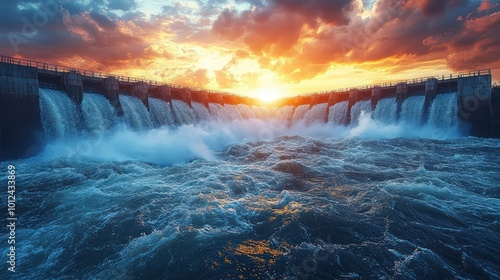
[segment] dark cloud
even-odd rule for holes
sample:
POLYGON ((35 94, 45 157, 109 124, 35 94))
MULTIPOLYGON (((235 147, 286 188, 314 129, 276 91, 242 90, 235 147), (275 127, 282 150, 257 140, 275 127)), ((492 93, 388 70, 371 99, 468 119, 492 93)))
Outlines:
POLYGON ((109 9, 115 10, 128 11, 132 10, 136 8, 137 8, 137 4, 135 0, 108 0, 108 5, 109 9))
MULTIPOLYGON (((156 31, 153 25, 143 21, 139 17, 134 21, 123 20, 114 14, 109 12, 108 4, 115 9, 112 2, 100 1, 89 1, 86 6, 69 1, 48 0, 48 1, 23 1, 18 5, 2 2, 0 8, 6 9, 12 17, 7 19, 9 24, 0 24, 0 50, 3 55, 20 55, 25 58, 84 68, 90 68, 101 71, 112 71, 124 66, 136 66, 140 64, 147 64, 148 60, 160 56, 169 56, 161 52, 152 51, 150 39, 156 31), (82 11, 75 13, 70 11, 82 11), (99 8, 103 12, 98 12, 99 8)), ((124 9, 134 7, 134 1, 128 1, 119 6, 124 9)))
POLYGON ((268 6, 257 6, 250 10, 239 13, 236 11, 227 9, 222 12, 214 23, 212 30, 217 34, 229 40, 235 40, 239 39, 248 45, 253 52, 258 53, 271 53, 275 55, 281 55, 285 54, 298 42, 302 35, 305 27, 317 27, 318 21, 333 25, 344 25, 348 23, 349 19, 348 15, 354 8, 353 4, 351 0, 318 0, 310 1, 288 0, 272 0, 268 6))
POLYGON ((296 81, 312 77, 328 68, 327 64, 343 52, 338 44, 331 44, 335 34, 328 34, 327 30, 319 31, 320 26, 326 26, 326 30, 341 29, 347 28, 352 19, 351 15, 355 9, 354 2, 349 0, 333 1, 318 1, 274 0, 268 6, 258 7, 239 13, 234 10, 224 10, 213 24, 212 30, 217 34, 228 40, 239 40, 248 46, 252 53, 261 56, 259 60, 261 67, 279 72, 296 81), (270 63, 272 59, 277 57, 288 58, 274 63, 270 63), (301 41, 307 39, 314 41, 305 47, 301 41))
POLYGON ((289 81, 299 81, 312 78, 339 64, 384 63, 388 68, 401 69, 412 63, 419 65, 427 61, 444 60, 450 68, 458 71, 489 67, 500 67, 500 6, 498 1, 436 0, 271 0, 246 0, 247 10, 228 9, 233 1, 221 0, 196 0, 197 8, 178 1, 160 7, 150 15, 141 13, 135 0, 100 0, 76 1, 60 0, 0 1, 0 53, 7 55, 17 55, 32 59, 109 71, 129 67, 147 68, 157 58, 182 60, 184 64, 197 62, 198 53, 184 53, 177 48, 177 58, 163 48, 158 47, 157 42, 174 46, 186 43, 224 49, 235 57, 233 61, 218 71, 210 73, 205 69, 181 70, 179 76, 168 76, 178 82, 199 86, 208 85, 212 76, 221 87, 241 86, 244 79, 255 79, 255 73, 245 74, 238 70, 238 63, 244 59, 254 59, 263 68, 279 74, 289 81), (363 13, 366 8, 372 8, 370 13, 363 13))
POLYGON ((313 20, 319 19, 326 23, 337 25, 344 25, 349 23, 349 13, 353 8, 353 2, 350 0, 312 0, 308 1, 298 0, 273 0, 274 8, 278 10, 282 9, 288 12, 304 15, 304 16, 313 20))
POLYGON ((423 14, 428 15, 438 15, 442 14, 449 8, 454 8, 466 5, 469 1, 467 0, 417 0, 418 5, 423 14))
POLYGON ((111 29, 115 29, 117 25, 116 22, 106 15, 98 12, 89 12, 88 15, 90 16, 91 20, 95 22, 99 28, 111 29))
POLYGON ((500 60, 500 12, 493 13, 475 17, 471 16, 464 20, 464 27, 458 32, 449 36, 440 37, 436 36, 427 38, 424 43, 428 44, 432 46, 445 48, 448 52, 447 61, 449 66, 453 69, 458 71, 471 70, 478 68, 484 68, 499 64, 500 60))
POLYGON ((328 68, 326 64, 334 58, 340 51, 331 52, 332 47, 338 49, 338 45, 329 45, 325 39, 312 48, 320 51, 322 55, 328 56, 327 59, 316 59, 318 53, 303 48, 302 40, 318 38, 327 34, 319 31, 320 25, 327 28, 348 26, 351 21, 351 16, 356 9, 354 1, 348 0, 317 0, 311 1, 289 0, 274 0, 268 2, 268 6, 255 6, 250 10, 238 12, 234 10, 223 10, 213 25, 212 31, 223 38, 233 41, 239 41, 247 45, 252 53, 261 57, 259 61, 261 67, 279 72, 296 81, 312 77, 328 68), (288 59, 270 64, 271 59, 279 57, 288 59), (324 46, 320 47, 324 42, 324 46))
POLYGON ((404 57, 410 63, 431 57, 445 57, 450 68, 460 70, 490 65, 492 61, 498 61, 500 51, 498 17, 494 10, 500 8, 490 3, 461 0, 446 0, 442 1, 426 0, 379 0, 373 3, 373 9, 370 17, 362 18, 350 1, 298 1, 273 0, 269 5, 238 13, 234 11, 224 10, 213 25, 213 31, 226 39, 243 41, 254 54, 261 56, 259 60, 261 67, 278 72, 289 80, 298 81, 311 78, 327 70, 334 64, 373 62, 392 58, 397 61, 404 57), (287 25, 279 25, 280 20, 286 21, 287 25), (318 29, 314 22, 322 26, 318 29))
POLYGON ((243 19, 238 15, 236 10, 231 10, 227 9, 222 12, 214 23, 212 29, 216 33, 222 36, 227 39, 231 40, 235 40, 239 38, 243 35, 247 28, 241 23, 244 23, 244 19, 243 19))

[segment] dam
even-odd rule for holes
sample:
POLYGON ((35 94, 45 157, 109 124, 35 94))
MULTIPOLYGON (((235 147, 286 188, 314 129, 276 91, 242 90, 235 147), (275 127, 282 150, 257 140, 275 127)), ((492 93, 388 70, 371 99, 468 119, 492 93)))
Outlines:
MULTIPOLYGON (((496 279, 500 275, 498 230, 500 158, 498 87, 491 88, 491 74, 486 70, 451 76, 434 77, 308 94, 283 99, 266 107, 254 99, 203 89, 183 87, 4 57, 0 67, 1 161, 4 167, 4 184, 15 181, 6 171, 15 168, 16 189, 9 184, 9 196, 17 195, 18 207, 5 196, 3 204, 16 219, 16 278, 23 279, 336 279, 351 278, 384 279, 496 279)), ((0 279, 9 279, 5 268, 0 279)), ((10 253, 8 246, 4 246, 4 257, 10 253)))
POLYGON ((489 70, 474 71, 454 76, 428 77, 405 81, 300 95, 280 100, 271 108, 259 106, 257 100, 224 92, 182 86, 126 77, 109 75, 96 72, 9 57, 0 56, 0 160, 23 158, 37 154, 47 141, 70 137, 80 131, 92 132, 109 129, 121 120, 135 130, 145 130, 167 125, 176 126, 193 123, 208 119, 227 121, 239 119, 278 117, 289 125, 301 121, 308 125, 318 122, 335 124, 341 126, 355 126, 365 113, 370 113, 372 119, 388 124, 403 122, 418 126, 429 124, 441 127, 459 126, 464 136, 500 138, 500 98, 492 93, 492 76, 489 70))

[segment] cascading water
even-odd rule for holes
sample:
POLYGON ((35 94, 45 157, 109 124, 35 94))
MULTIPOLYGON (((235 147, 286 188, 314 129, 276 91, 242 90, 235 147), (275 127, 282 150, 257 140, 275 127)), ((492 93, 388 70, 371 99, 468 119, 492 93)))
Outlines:
POLYGON ((169 104, 163 100, 155 98, 149 98, 148 100, 149 104, 151 121, 155 127, 160 127, 166 125, 170 125, 168 126, 174 125, 174 119, 172 115, 171 108, 169 104))
POLYGON ((252 106, 251 107, 252 111, 255 113, 256 117, 262 119, 266 119, 270 117, 270 109, 266 107, 261 107, 254 105, 252 106))
POLYGON ((89 131, 95 131, 97 130, 102 132, 110 128, 117 123, 117 119, 116 114, 114 109, 111 104, 103 95, 94 93, 84 93, 81 105, 81 109, 86 128, 89 131))
POLYGON ((366 100, 364 101, 360 101, 354 104, 351 109, 350 118, 350 125, 353 126, 357 125, 359 123, 359 119, 361 115, 364 111, 365 114, 371 112, 371 100, 366 100))
MULTIPOLYGON (((139 99, 126 95, 119 96, 124 115, 122 119, 132 130, 141 130, 164 126, 181 126, 187 124, 194 124, 199 125, 214 120, 224 123, 230 123, 237 120, 259 119, 265 121, 273 120, 272 133, 278 126, 280 131, 297 123, 301 122, 308 126, 326 121, 338 125, 347 125, 348 101, 340 102, 329 108, 329 113, 327 117, 327 103, 319 104, 312 107, 308 105, 282 107, 269 109, 256 106, 221 104, 210 103, 208 108, 197 102, 192 102, 192 108, 182 101, 173 100, 171 105, 162 100, 154 98, 149 98, 149 111, 139 99)), ((80 111, 63 91, 41 89, 40 98, 40 104, 43 124, 48 137, 61 139, 84 131, 107 130, 120 121, 109 101, 100 94, 84 93, 80 111)), ((386 124, 404 124, 419 128, 423 127, 447 129, 445 134, 451 130, 458 129, 458 110, 456 94, 439 94, 431 105, 428 122, 424 122, 423 117, 425 96, 415 96, 407 98, 402 105, 400 120, 396 122, 396 114, 397 106, 395 98, 387 98, 379 101, 373 115, 373 119, 377 124, 365 121, 363 125, 376 127, 386 124)), ((351 128, 358 127, 361 112, 371 112, 371 100, 357 102, 351 109, 351 128)))
POLYGON ((286 106, 277 109, 274 114, 276 118, 282 121, 288 122, 288 123, 292 121, 295 107, 293 106, 286 106))
MULTIPOLYGON (((323 123, 328 105, 271 108, 209 104, 210 111, 194 101, 191 108, 181 101, 173 101, 177 117, 190 124, 158 127, 145 131, 129 124, 126 117, 144 106, 139 100, 126 96, 120 98, 125 114, 117 126, 99 137, 86 133, 48 142, 43 152, 34 158, 14 160, 21 184, 22 211, 16 212, 23 224, 15 229, 20 242, 15 255, 19 260, 16 278, 24 279, 206 279, 208 275, 215 279, 293 278, 324 279, 360 278, 365 279, 497 279, 499 274, 498 217, 499 210, 498 195, 500 140, 470 137, 462 138, 439 127, 457 123, 457 94, 439 94, 429 109, 429 125, 420 124, 424 97, 407 98, 402 107, 400 123, 387 125, 366 115, 354 126, 341 125, 348 117, 347 101, 330 107, 329 123, 323 123)), ((65 135, 66 130, 74 131, 78 124, 76 112, 82 110, 87 128, 108 127, 98 118, 117 118, 106 99, 86 93, 80 109, 61 91, 40 90, 41 113, 46 129, 65 135), (100 106, 109 113, 99 115, 100 106)), ((168 122, 170 105, 160 100, 149 99, 149 113, 155 125, 168 122)), ((362 101, 353 106, 353 121, 370 108, 370 101, 362 101)), ((133 118, 143 119, 138 112, 133 118)))
POLYGON ((197 121, 200 122, 210 120, 211 117, 210 114, 209 110, 202 104, 197 102, 192 102, 192 108, 197 121))
POLYGON ((299 121, 304 119, 306 114, 309 110, 310 109, 310 105, 301 105, 297 107, 296 106, 292 120, 292 123, 296 123, 299 121))
POLYGON ((59 139, 63 139, 77 134, 82 121, 82 117, 78 108, 72 100, 63 92, 59 90, 40 88, 40 100, 39 98, 40 105, 41 119, 47 138, 52 139, 58 138, 59 139))
POLYGON ((212 118, 220 122, 230 122, 231 120, 229 114, 229 113, 225 107, 219 104, 215 103, 209 103, 209 110, 212 118))
POLYGON ((135 97, 123 94, 119 94, 119 99, 124 115, 125 120, 127 124, 131 127, 135 129, 143 130, 152 128, 152 124, 149 113, 146 107, 142 102, 142 101, 135 97))
POLYGON ((229 114, 229 118, 232 120, 238 119, 240 120, 244 119, 240 111, 239 110, 238 106, 230 104, 225 104, 224 106, 227 110, 229 114))
POLYGON ((319 104, 315 105, 306 113, 304 118, 305 120, 305 124, 308 125, 312 125, 313 123, 324 122, 325 122, 327 118, 327 114, 328 104, 326 103, 322 103, 324 104, 319 104))
POLYGON ((458 127, 458 108, 457 93, 449 93, 445 94, 438 94, 435 98, 431 106, 429 115, 428 124, 435 127, 446 129, 453 129, 458 127))
POLYGON ((422 125, 423 121, 424 106, 425 100, 425 96, 413 96, 408 98, 403 102, 400 115, 400 122, 404 122, 411 125, 418 126, 422 125))
POLYGON ((373 119, 379 122, 389 124, 393 124, 397 123, 397 102, 395 98, 385 98, 378 101, 375 111, 373 113, 373 119))
POLYGON ((347 123, 348 101, 345 101, 337 103, 336 104, 330 107, 328 120, 330 120, 328 121, 337 125, 343 125, 347 124, 347 123))
POLYGON ((249 106, 245 104, 240 104, 239 103, 238 108, 241 114, 244 119, 248 119, 257 118, 255 113, 250 106, 249 106))
POLYGON ((175 121, 177 125, 190 124, 194 123, 196 118, 193 111, 189 106, 188 104, 182 101, 178 100, 172 100, 172 106, 175 119, 175 121))

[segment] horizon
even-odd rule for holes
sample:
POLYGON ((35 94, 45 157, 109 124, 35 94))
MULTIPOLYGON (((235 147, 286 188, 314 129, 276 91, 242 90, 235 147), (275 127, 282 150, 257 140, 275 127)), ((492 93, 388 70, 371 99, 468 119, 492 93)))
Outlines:
POLYGON ((491 69, 494 83, 500 83, 500 4, 493 1, 441 1, 423 0, 396 2, 388 0, 296 1, 207 1, 165 1, 153 3, 146 1, 88 1, 85 5, 64 0, 42 0, 0 4, 10 16, 2 19, 0 51, 3 55, 160 82, 207 89, 270 100, 310 93, 408 80, 418 77, 427 77, 461 73, 482 69, 491 69))

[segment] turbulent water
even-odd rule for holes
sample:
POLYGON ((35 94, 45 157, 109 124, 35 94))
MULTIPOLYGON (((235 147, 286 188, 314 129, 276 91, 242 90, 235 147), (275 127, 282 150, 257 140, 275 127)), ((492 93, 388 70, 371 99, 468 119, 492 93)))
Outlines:
MULTIPOLYGON (((142 103, 124 109, 124 116, 113 115, 115 124, 101 133, 75 133, 73 129, 65 131, 61 123, 63 114, 55 109, 62 97, 52 92, 44 92, 41 100, 44 125, 52 135, 44 152, 34 158, 4 163, 16 165, 19 209, 16 279, 420 279, 496 279, 500 277, 500 185, 500 140, 460 137, 456 115, 447 117, 437 113, 456 110, 456 95, 438 95, 430 111, 428 121, 416 122, 423 116, 408 104, 421 105, 416 97, 402 107, 401 120, 380 121, 371 115, 367 102, 360 102, 350 116, 357 118, 356 124, 346 125, 347 106, 339 105, 332 110, 325 105, 267 109, 244 106, 224 106, 209 103, 209 111, 199 103, 190 107, 180 101, 149 100, 149 114, 145 117, 142 103), (145 129, 141 120, 149 119, 152 128, 145 129), (441 129, 444 123, 453 125, 453 129, 441 129)), ((89 131, 112 124, 88 116, 87 110, 104 107, 112 111, 109 101, 87 93, 80 108, 84 117, 80 130, 89 131)), ((9 276, 4 268, 0 275, 1 280, 9 276)), ((130 103, 138 103, 129 96, 130 103)))

